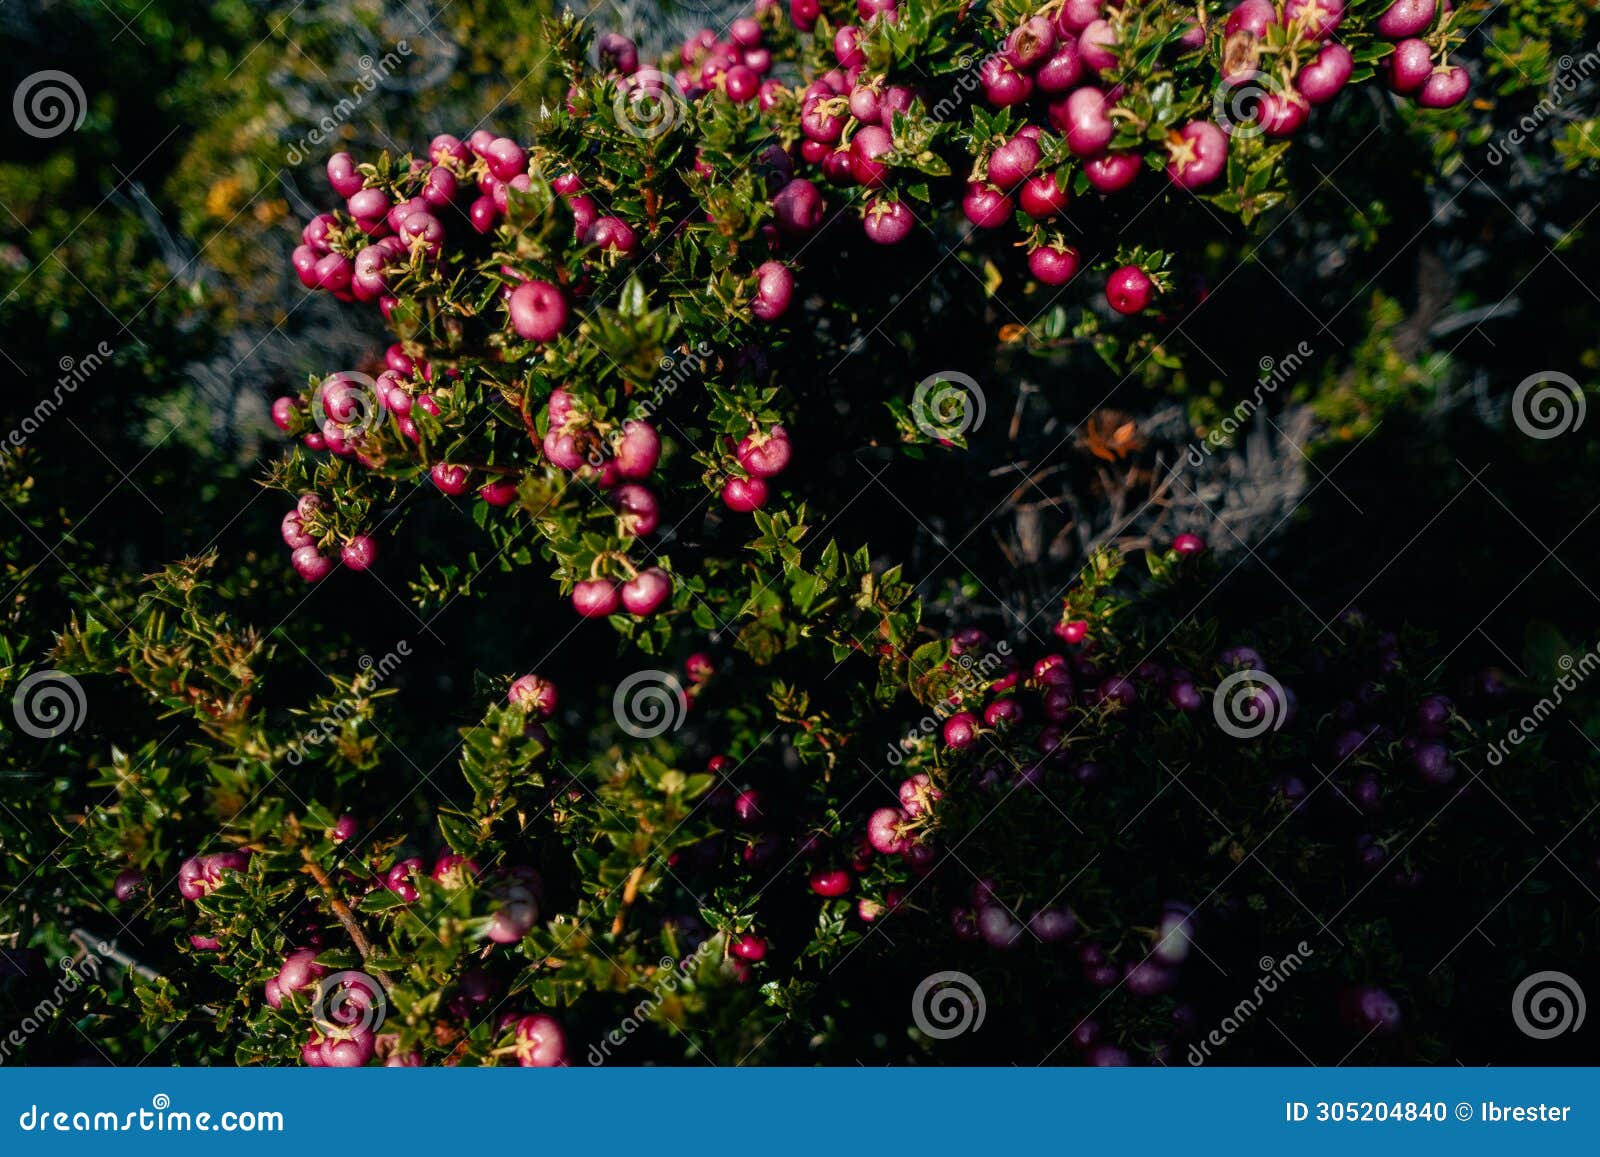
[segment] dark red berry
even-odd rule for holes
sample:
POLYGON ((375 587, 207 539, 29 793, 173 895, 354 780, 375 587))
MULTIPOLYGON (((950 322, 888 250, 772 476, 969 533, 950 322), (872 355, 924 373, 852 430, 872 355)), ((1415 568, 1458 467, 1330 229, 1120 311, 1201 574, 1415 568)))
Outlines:
POLYGON ((1116 312, 1127 315, 1139 313, 1148 306, 1153 295, 1154 287, 1148 275, 1136 265, 1126 265, 1115 270, 1108 279, 1105 292, 1107 301, 1116 312))
POLYGON ((616 612, 620 602, 620 597, 616 586, 609 579, 595 578, 581 581, 576 584, 572 593, 572 603, 578 614, 586 618, 604 617, 616 612))

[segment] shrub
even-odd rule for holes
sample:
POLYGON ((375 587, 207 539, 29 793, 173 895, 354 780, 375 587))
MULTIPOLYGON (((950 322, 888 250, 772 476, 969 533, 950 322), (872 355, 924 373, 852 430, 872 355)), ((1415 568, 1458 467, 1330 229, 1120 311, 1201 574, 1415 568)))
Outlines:
MULTIPOLYGON (((1003 474, 1008 513, 1080 430, 1095 462, 1137 455, 1137 429, 1096 403, 1107 380, 1187 402, 1201 438, 1252 391, 1197 389, 1222 338, 1183 331, 1306 181, 1296 162, 1309 124, 1360 134, 1359 93, 1381 92, 1407 143, 1462 123, 1464 8, 1403 29, 1376 5, 1314 6, 1170 7, 872 5, 850 12, 801 1, 692 38, 666 69, 566 18, 547 29, 570 89, 527 135, 435 136, 422 156, 335 154, 326 175, 342 206, 308 221, 293 266, 304 285, 390 326, 394 342, 359 365, 326 367, 271 412, 295 445, 269 471, 285 550, 277 560, 210 551, 173 563, 61 632, 51 659, 94 702, 94 728, 28 769, 36 800, 61 791, 60 834, 20 831, 11 866, 97 882, 71 898, 23 879, 28 918, 93 945, 116 928, 151 949, 81 998, 118 1059, 349 1064, 1034 1060, 1181 1060, 1266 972, 1282 982, 1281 1033, 1242 1023, 1225 1059, 1449 1059, 1515 1056, 1516 1040, 1457 1029, 1458 1008, 1499 1004, 1517 963, 1586 918, 1581 878, 1553 885, 1550 925, 1520 927, 1490 964, 1432 950, 1528 875, 1522 855, 1485 855, 1512 813, 1534 831, 1563 826, 1594 775, 1552 775, 1582 739, 1543 732, 1482 764, 1507 688, 1422 632, 1389 632, 1363 614, 1207 606, 1228 573, 1229 527, 1162 523, 1161 489, 1189 485, 1160 457, 1143 510, 1120 509, 1106 488, 1073 550, 1029 549, 1020 568, 965 561, 993 513, 959 470, 1003 474), (1435 71, 1394 79, 1394 44, 1418 34, 1435 71)), ((1424 391, 1435 376, 1414 349, 1360 390, 1332 376, 1314 403, 1355 431, 1424 391)), ((1379 333, 1348 362, 1381 365, 1393 352, 1379 333)), ((40 963, 14 954, 24 993, 40 963)))

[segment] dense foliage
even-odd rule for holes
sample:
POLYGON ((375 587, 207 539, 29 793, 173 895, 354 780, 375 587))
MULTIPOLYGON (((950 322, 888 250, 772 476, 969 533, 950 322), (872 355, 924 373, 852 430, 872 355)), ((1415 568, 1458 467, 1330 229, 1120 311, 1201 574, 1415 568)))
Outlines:
POLYGON ((161 205, 226 266, 208 285, 193 251, 152 254, 151 207, 119 206, 87 233, 34 220, 2 310, 38 377, 71 331, 78 381, 43 412, 0 476, 20 534, 6 538, 5 753, 19 792, 1 815, 8 1001, 35 1025, 7 1055, 228 1063, 1270 1062, 1554 1060, 1565 1046, 1520 1035, 1503 1012, 1524 974, 1594 959, 1596 848, 1584 825, 1600 791, 1582 531, 1595 458, 1580 418, 1597 354, 1586 304, 1596 91, 1580 5, 1238 4, 795 3, 698 33, 660 57, 562 16, 533 44, 473 27, 494 9, 457 3, 459 48, 495 61, 417 81, 397 46, 383 129, 348 111, 314 193, 299 133, 263 113, 299 91, 277 70, 234 88, 255 37, 220 16, 179 36, 220 47, 174 91, 239 102, 186 142, 161 205), (134 405, 182 415, 217 372, 215 326, 264 343, 302 309, 342 322, 282 358, 309 380, 252 382, 253 420, 173 427, 115 470, 102 516, 78 471, 89 448, 122 447, 134 405), (1407 553, 1429 526, 1489 506, 1509 529, 1407 553), (1532 311, 1541 362, 1475 334, 1532 311), (258 154, 288 146, 298 229, 258 154), (291 442, 251 481, 246 465, 268 417, 291 442), (195 179, 220 135, 279 126, 195 179), (1275 979, 1259 1016, 1238 1011, 1264 973, 1275 979))

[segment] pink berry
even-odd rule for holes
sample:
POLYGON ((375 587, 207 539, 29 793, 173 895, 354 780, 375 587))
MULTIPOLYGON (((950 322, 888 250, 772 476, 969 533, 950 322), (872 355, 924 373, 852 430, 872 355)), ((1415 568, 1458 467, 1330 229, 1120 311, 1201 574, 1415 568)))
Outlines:
POLYGON ((1290 136, 1302 127, 1309 114, 1311 104, 1294 89, 1281 92, 1270 92, 1263 95, 1256 110, 1256 121, 1268 137, 1279 138, 1290 136))
POLYGON ((1452 107, 1464 99, 1470 88, 1470 77, 1465 68, 1458 66, 1446 66, 1431 72, 1417 96, 1418 104, 1425 108, 1438 109, 1452 107))
POLYGON ((614 447, 614 459, 618 473, 622 478, 641 479, 648 477, 658 464, 661 448, 660 438, 654 427, 645 422, 637 420, 629 420, 624 423, 621 436, 614 447))
POLYGON ((1172 550, 1181 556, 1188 557, 1203 553, 1206 549, 1206 544, 1203 539, 1193 533, 1183 533, 1174 538, 1171 545, 1172 550))
POLYGON ((493 228, 499 216, 499 210, 495 205, 492 198, 487 196, 480 196, 473 201, 469 207, 469 220, 473 228, 480 234, 484 234, 493 228))
POLYGON ((333 570, 333 562, 318 552, 314 545, 305 545, 295 549, 291 556, 291 564, 304 581, 317 582, 333 570))
POLYGON ((1169 135, 1166 145, 1168 160, 1167 172, 1173 182, 1187 189, 1199 188, 1216 180, 1223 172, 1227 160, 1228 140, 1222 129, 1211 121, 1192 121, 1169 135))
POLYGON ((335 193, 344 198, 349 198, 363 188, 364 180, 350 154, 341 152, 331 156, 327 163, 326 170, 329 182, 335 193))
POLYGON ((1400 40, 1421 35, 1433 22, 1437 12, 1436 0, 1397 0, 1379 15, 1376 24, 1377 32, 1388 40, 1400 40))
POLYGON ((994 150, 988 162, 988 177, 990 182, 1004 190, 1011 190, 1033 174, 1041 159, 1041 151, 1037 143, 1029 137, 1019 134, 994 150))
POLYGON ((556 709, 558 701, 557 689, 554 683, 536 674, 528 674, 514 680, 508 691, 508 701, 541 718, 550 718, 556 709))
POLYGON ((617 33, 610 32, 602 34, 598 39, 597 46, 599 62, 604 68, 630 75, 638 69, 639 61, 638 51, 633 41, 617 33))
POLYGON ((1107 301, 1116 312, 1126 315, 1139 313, 1148 306, 1154 291, 1153 283, 1147 274, 1137 266, 1127 265, 1114 270, 1108 281, 1105 290, 1107 301))
POLYGON ((774 321, 789 308, 794 288, 793 273, 779 261, 767 261, 757 268, 757 288, 755 298, 751 305, 752 314, 762 321, 774 321))
POLYGON ((313 270, 317 286, 335 293, 345 290, 349 287, 354 271, 353 263, 341 254, 330 253, 318 260, 313 270))
POLYGON ((635 537, 643 537, 654 532, 660 523, 659 504, 654 494, 646 487, 637 483, 628 483, 617 487, 610 497, 617 510, 619 521, 627 533, 635 537))
POLYGON ((621 601, 624 608, 633 615, 643 617, 655 614, 670 598, 673 587, 671 577, 661 568, 653 567, 641 571, 633 578, 623 584, 621 590, 621 601))
POLYGON ((615 216, 605 216, 595 220, 586 237, 587 242, 605 250, 609 250, 625 257, 633 255, 638 250, 638 242, 633 229, 625 222, 615 216))
POLYGON ((1062 212, 1067 208, 1070 199, 1067 191, 1059 186, 1054 175, 1047 172, 1033 176, 1023 183, 1018 194, 1018 202, 1023 211, 1036 220, 1045 220, 1062 212))
POLYGON ((859 184, 871 188, 881 187, 886 181, 887 167, 880 159, 893 149, 893 139, 888 131, 879 126, 866 126, 856 132, 850 142, 850 161, 852 173, 859 184))
POLYGON ((1132 183, 1137 177, 1142 167, 1139 157, 1133 153, 1106 153, 1085 161, 1084 173, 1091 186, 1103 194, 1115 192, 1132 183))
POLYGON ((1313 61, 1302 68, 1296 78, 1296 88, 1312 105, 1320 105, 1333 99, 1342 89, 1352 73, 1354 64, 1352 55, 1344 45, 1335 43, 1324 46, 1313 61))
POLYGON ((568 318, 568 308, 560 290, 548 281, 535 280, 524 283, 513 290, 508 301, 508 310, 514 331, 526 341, 547 342, 554 340, 564 328, 568 318))
POLYGON ((1029 272, 1041 283, 1054 286, 1065 284, 1074 277, 1079 267, 1080 259, 1078 250, 1057 241, 1034 249, 1028 255, 1029 272))
POLYGON ((984 61, 980 71, 980 81, 984 87, 986 101, 997 107, 1007 107, 1025 102, 1031 94, 1034 84, 1032 77, 1016 68, 1002 56, 991 56, 984 61))
POLYGON ((870 201, 863 219, 863 228, 868 238, 875 243, 886 245, 898 244, 906 239, 914 228, 915 218, 908 205, 897 199, 877 197, 870 201))
POLYGON ((916 773, 902 782, 898 789, 898 797, 902 807, 908 816, 915 818, 931 812, 936 802, 943 798, 943 793, 932 785, 931 777, 926 773, 916 773))
POLYGON ((1058 625, 1056 633, 1067 643, 1074 644, 1081 642, 1087 635, 1089 626, 1086 620, 1070 620, 1058 625))
POLYGON ((1284 0, 1282 21, 1286 27, 1298 23, 1303 35, 1317 41, 1327 40, 1341 24, 1344 16, 1344 0, 1284 0))
POLYGON ((303 244, 294 248, 291 255, 291 263, 301 284, 309 289, 317 288, 319 283, 316 268, 320 256, 311 246, 303 244))
POLYGON ((1001 228, 1010 221, 1013 205, 1012 199, 994 186, 972 180, 967 185, 962 204, 963 213, 974 226, 985 229, 1001 228))
POLYGON ((1108 72, 1117 66, 1118 58, 1113 50, 1118 40, 1115 28, 1106 20, 1096 19, 1080 33, 1078 43, 1079 58, 1085 66, 1098 73, 1108 72))
POLYGON ((814 232, 822 222, 825 210, 823 199, 813 183, 801 178, 789 181, 773 199, 776 220, 780 228, 789 233, 803 235, 814 232))
POLYGON ((846 25, 839 28, 835 35, 833 43, 835 56, 840 66, 847 69, 860 67, 866 64, 865 52, 859 46, 860 32, 857 27, 846 25))
POLYGON ((485 151, 485 158, 493 175, 501 181, 510 181, 517 175, 525 173, 527 164, 526 152, 517 143, 506 137, 494 139, 485 151))
POLYGON ((1083 157, 1092 156, 1104 150, 1116 133, 1110 117, 1110 104, 1104 92, 1092 86, 1085 86, 1074 91, 1062 101, 1051 104, 1047 110, 1052 125, 1065 136, 1069 149, 1076 155, 1083 157))
POLYGON ((280 527, 283 540, 291 549, 295 549, 314 544, 316 540, 314 536, 304 530, 301 517, 297 511, 291 510, 284 515, 280 527))
POLYGON ((959 750, 969 747, 975 742, 977 735, 977 719, 968 712, 960 712, 946 720, 942 729, 943 739, 947 746, 959 750))
POLYGON ((506 507, 516 500, 518 491, 518 484, 514 479, 502 478, 485 484, 479 491, 480 498, 487 504, 494 507, 506 507))
POLYGON ((735 455, 741 466, 751 475, 758 478, 768 478, 775 477, 786 469, 792 459, 792 445, 783 426, 774 426, 764 434, 758 431, 750 433, 736 446, 735 455))
POLYGON ((810 875, 810 888, 817 894, 829 898, 838 897, 848 891, 852 882, 851 874, 847 869, 836 868, 832 869, 818 869, 810 875))
POLYGON ((365 188, 352 195, 347 202, 348 212, 356 219, 369 221, 384 218, 392 206, 389 196, 380 189, 365 188))
POLYGON ((884 807, 874 811, 868 819, 868 840, 874 850, 886 855, 897 855, 904 851, 909 841, 902 828, 911 818, 899 807, 884 807))
POLYGON ((1017 69, 1027 71, 1044 61, 1056 44, 1055 31, 1049 20, 1037 15, 1026 20, 1009 34, 1004 43, 1003 50, 1006 61, 1017 69))
POLYGON ((1397 44, 1388 62, 1391 87, 1397 92, 1404 94, 1415 92, 1431 77, 1433 69, 1431 48, 1421 39, 1406 39, 1397 44))
POLYGON ((586 618, 604 617, 616 612, 620 601, 617 588, 609 579, 595 578, 582 581, 576 584, 572 593, 572 603, 579 615, 586 618))
POLYGON ((820 144, 832 144, 840 140, 846 121, 832 109, 828 102, 832 100, 831 96, 809 95, 802 101, 800 123, 801 131, 807 140, 820 144))
POLYGON ((465 493, 469 484, 469 472, 466 467, 439 462, 431 466, 430 477, 437 488, 446 495, 454 497, 465 493))
POLYGON ((1248 32, 1259 39, 1265 37, 1267 28, 1278 22, 1278 15, 1272 0, 1242 0, 1229 14, 1224 26, 1225 35, 1230 37, 1241 32, 1248 32))
POLYGON ((368 535, 356 535, 344 544, 341 550, 341 559, 346 567, 357 572, 367 570, 375 560, 377 552, 376 542, 368 535))
POLYGON ((518 1021, 515 1030, 515 1051, 521 1067, 554 1067, 564 1064, 566 1057, 566 1037, 560 1025, 553 1017, 542 1014, 526 1016, 518 1021))
POLYGON ((736 938, 729 947, 732 954, 742 959, 753 962, 758 962, 765 958, 768 943, 762 938, 752 934, 745 934, 736 938))
POLYGON ((1053 96, 1070 92, 1079 82, 1084 71, 1076 40, 1068 38, 1059 41, 1053 55, 1040 66, 1033 76, 1041 92, 1053 96))
POLYGON ((768 498, 768 490, 766 482, 760 478, 743 478, 734 476, 728 478, 724 484, 722 495, 723 502, 732 510, 742 513, 749 513, 764 506, 768 498))

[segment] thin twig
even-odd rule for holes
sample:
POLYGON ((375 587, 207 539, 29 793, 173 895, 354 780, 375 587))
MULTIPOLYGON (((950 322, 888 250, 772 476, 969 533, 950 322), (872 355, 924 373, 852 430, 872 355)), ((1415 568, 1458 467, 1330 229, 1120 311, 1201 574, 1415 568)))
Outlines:
MULTIPOLYGON (((340 898, 326 874, 308 849, 301 848, 301 853, 307 870, 325 894, 334 915, 340 922, 365 963, 369 961, 374 952, 371 945, 347 904, 340 898)), ((372 969, 373 973, 386 989, 393 989, 393 981, 382 969, 372 969)))

